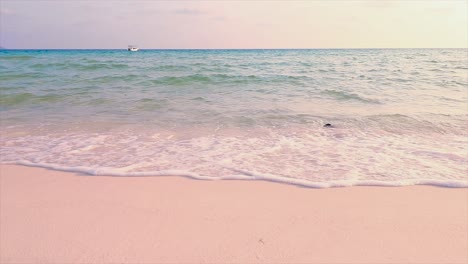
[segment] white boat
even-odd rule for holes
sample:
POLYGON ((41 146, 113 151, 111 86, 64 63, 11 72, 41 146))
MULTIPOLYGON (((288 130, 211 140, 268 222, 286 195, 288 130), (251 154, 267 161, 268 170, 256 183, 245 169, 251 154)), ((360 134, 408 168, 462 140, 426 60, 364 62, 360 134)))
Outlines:
POLYGON ((139 49, 137 46, 129 45, 127 50, 130 51, 138 51, 139 49))

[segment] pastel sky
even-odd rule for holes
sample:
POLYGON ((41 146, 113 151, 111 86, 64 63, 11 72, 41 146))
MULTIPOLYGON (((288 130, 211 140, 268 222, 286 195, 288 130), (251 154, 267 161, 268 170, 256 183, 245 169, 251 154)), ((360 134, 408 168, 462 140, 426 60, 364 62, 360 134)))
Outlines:
POLYGON ((164 1, 98 0, 94 1, 66 0, 0 0, 0 46, 8 48, 124 48, 129 44, 136 44, 143 48, 350 48, 430 48, 434 47, 461 48, 468 48, 468 0, 403 0, 365 1, 341 0, 280 1, 164 1))

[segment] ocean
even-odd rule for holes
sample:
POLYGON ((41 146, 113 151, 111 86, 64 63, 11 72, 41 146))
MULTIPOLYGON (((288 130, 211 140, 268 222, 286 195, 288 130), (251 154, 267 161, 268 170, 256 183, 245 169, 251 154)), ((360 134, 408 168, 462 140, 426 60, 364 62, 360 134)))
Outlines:
POLYGON ((362 185, 397 186, 422 184, 450 187, 468 187, 468 49, 313 49, 309 50, 141 50, 137 52, 122 50, 0 50, 0 163, 25 165, 97 175, 122 176, 144 176, 175 175, 207 180, 224 179, 263 180, 320 188, 362 185))

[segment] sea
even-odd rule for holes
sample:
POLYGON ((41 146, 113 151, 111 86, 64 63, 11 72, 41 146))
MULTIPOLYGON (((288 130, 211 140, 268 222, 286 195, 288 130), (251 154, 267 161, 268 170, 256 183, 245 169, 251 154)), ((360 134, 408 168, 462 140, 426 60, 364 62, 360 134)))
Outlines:
POLYGON ((34 166, 93 175, 148 177, 163 175, 187 177, 204 180, 262 180, 318 188, 364 185, 381 186, 430 185, 448 187, 468 187, 468 49, 332 49, 278 50, 143 50, 132 52, 121 50, 0 50, 0 163, 34 166))

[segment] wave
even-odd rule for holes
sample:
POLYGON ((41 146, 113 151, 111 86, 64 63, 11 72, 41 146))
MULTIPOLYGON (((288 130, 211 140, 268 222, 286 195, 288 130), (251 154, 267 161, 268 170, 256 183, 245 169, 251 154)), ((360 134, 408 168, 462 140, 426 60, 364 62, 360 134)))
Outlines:
POLYGON ((10 94, 2 95, 0 98, 0 105, 7 106, 14 106, 29 103, 49 103, 58 102, 67 97, 64 95, 51 94, 45 95, 37 95, 30 93, 19 93, 17 94, 10 94))
POLYGON ((466 130, 466 122, 456 122, 453 116, 449 119, 453 122, 447 123, 447 120, 441 119, 423 118, 415 116, 410 116, 399 114, 381 114, 379 115, 369 115, 353 121, 352 122, 362 129, 366 129, 373 128, 397 135, 405 134, 406 135, 415 135, 423 133, 448 134, 457 135, 464 135, 466 130))
POLYGON ((372 99, 366 98, 354 93, 349 93, 344 91, 330 90, 329 91, 328 89, 321 92, 322 94, 330 96, 338 100, 352 100, 361 102, 365 103, 376 104, 381 104, 381 102, 375 99, 372 99))
POLYGON ((141 82, 142 84, 169 85, 180 86, 194 84, 233 84, 275 84, 298 85, 303 85, 303 82, 308 80, 311 78, 304 76, 276 75, 240 75, 218 74, 192 74, 194 75, 176 76, 167 76, 141 82))
POLYGON ((5 164, 11 164, 43 168, 61 171, 77 173, 81 173, 94 176, 132 177, 172 176, 179 176, 186 177, 198 180, 257 180, 274 182, 312 188, 329 188, 340 187, 363 186, 395 187, 417 185, 426 185, 453 188, 468 188, 468 181, 458 180, 445 180, 423 179, 412 179, 396 181, 360 180, 335 180, 324 182, 315 182, 303 179, 286 177, 282 176, 252 172, 231 168, 231 170, 243 173, 243 175, 237 174, 221 176, 217 177, 201 175, 193 172, 181 170, 165 170, 155 171, 133 172, 127 172, 119 169, 107 168, 93 168, 81 166, 72 167, 55 164, 42 163, 38 163, 22 160, 20 161, 2 163, 5 164))
POLYGON ((72 63, 34 63, 36 64, 31 64, 29 67, 33 69, 37 69, 42 70, 42 69, 67 70, 71 70, 90 71, 108 69, 106 70, 119 69, 126 69, 129 67, 127 64, 117 63, 94 63, 90 64, 72 63))
POLYGON ((461 100, 459 99, 451 98, 443 96, 440 96, 440 100, 448 101, 453 102, 465 103, 467 101, 462 99, 461 100))
POLYGON ((32 59, 36 57, 32 56, 26 55, 8 55, 6 56, 0 56, 0 60, 19 60, 19 61, 32 59))
POLYGON ((92 83, 103 84, 112 83, 118 81, 122 81, 126 82, 137 81, 141 79, 145 79, 149 77, 148 76, 139 74, 128 74, 124 75, 117 75, 99 76, 85 81, 89 82, 88 81, 92 83))
POLYGON ((51 76, 43 73, 33 72, 31 73, 4 73, 0 74, 0 81, 11 81, 29 79, 33 79, 49 77, 51 76))
POLYGON ((212 82, 212 80, 209 76, 196 74, 198 75, 193 75, 177 77, 171 77, 173 76, 167 77, 163 77, 153 80, 150 81, 155 84, 176 85, 181 85, 195 83, 207 83, 212 82))
POLYGON ((191 65, 157 65, 159 66, 149 67, 145 67, 141 68, 141 70, 150 71, 166 71, 170 72, 177 71, 184 71, 191 70, 191 67, 188 67, 191 65))
POLYGON ((150 111, 154 110, 161 109, 168 106, 169 102, 167 99, 161 99, 143 98, 145 99, 136 100, 138 101, 134 102, 134 109, 142 110, 146 111, 150 111))
POLYGON ((127 64, 111 63, 113 64, 103 63, 99 63, 95 64, 83 65, 81 67, 82 70, 90 70, 107 69, 127 69, 129 66, 127 64))

